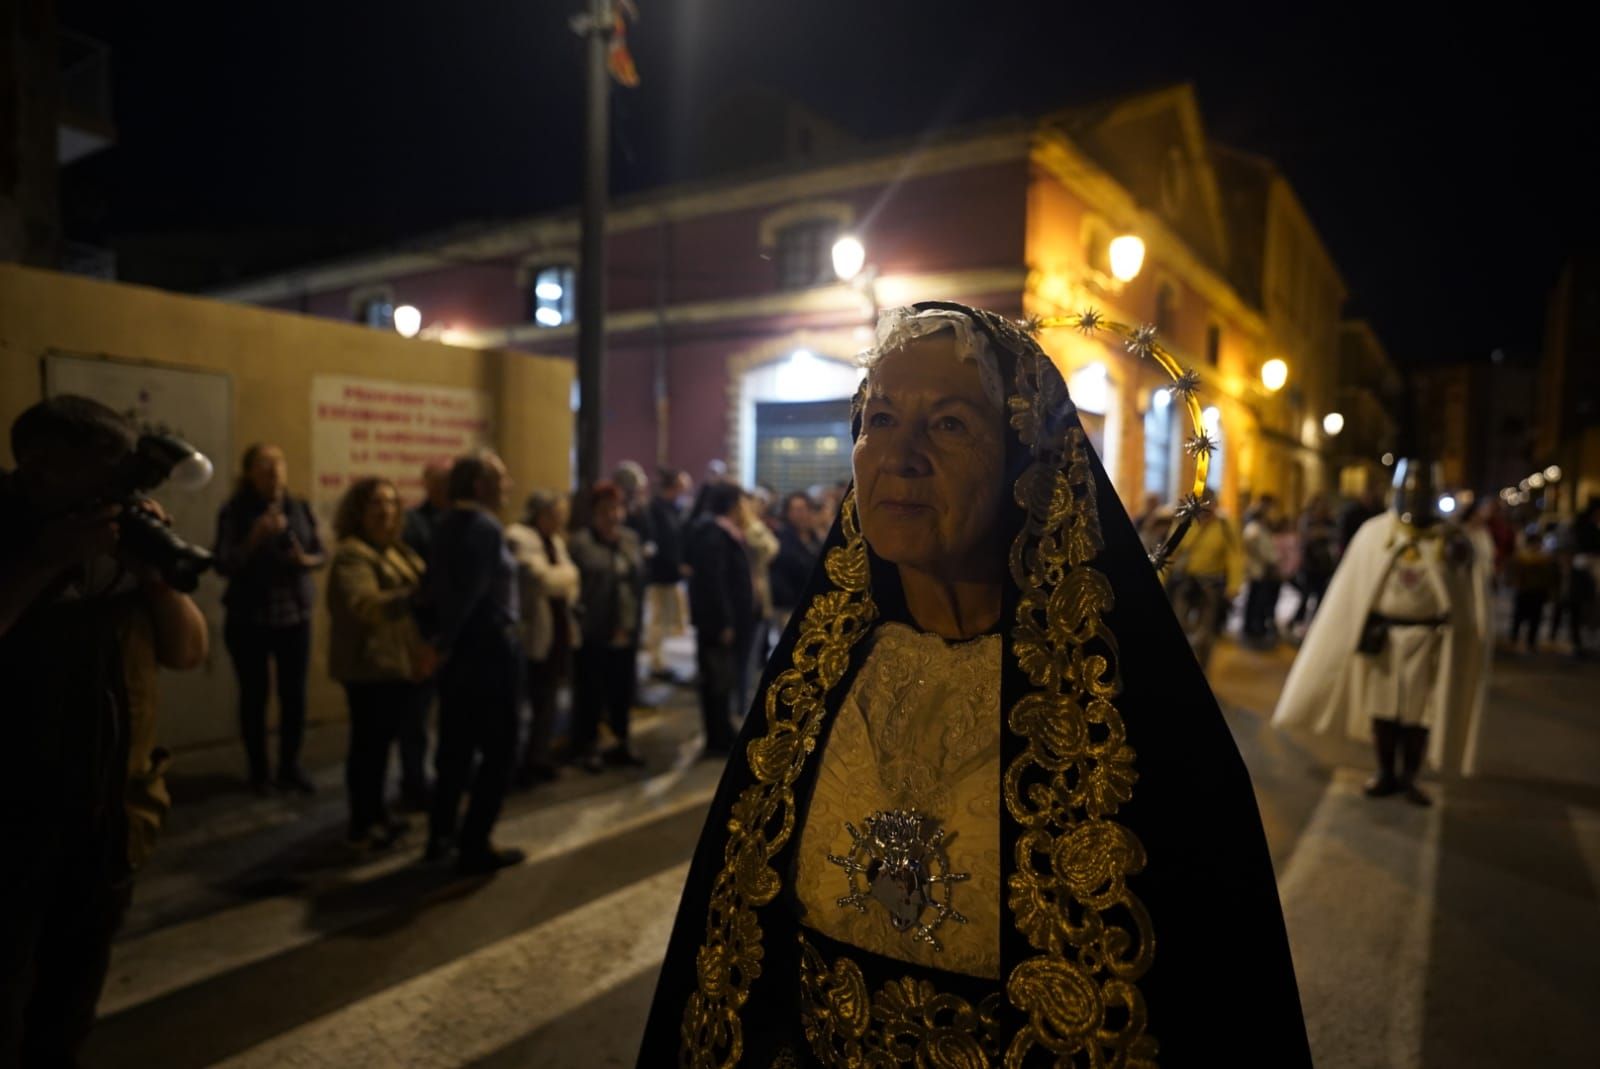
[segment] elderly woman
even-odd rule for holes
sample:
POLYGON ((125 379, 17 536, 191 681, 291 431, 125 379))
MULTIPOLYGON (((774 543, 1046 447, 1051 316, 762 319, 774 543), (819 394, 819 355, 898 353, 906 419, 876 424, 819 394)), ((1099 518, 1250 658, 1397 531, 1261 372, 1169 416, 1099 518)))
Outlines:
POLYGON ((641 1066, 1009 1065, 1184 1066, 1223 1061, 1291 1067, 1311 1064, 1275 884, 1248 776, 1139 540, 1085 436, 1060 375, 1029 334, 1003 318, 956 304, 930 303, 885 313, 853 419, 855 478, 816 574, 773 658, 720 788, 691 868, 645 1036, 641 1066))
POLYGON ((535 491, 527 500, 523 522, 514 524, 506 531, 518 568, 523 643, 531 718, 524 758, 516 782, 525 788, 557 778, 550 751, 559 686, 569 678, 578 632, 574 613, 580 590, 580 573, 570 557, 563 533, 568 523, 569 507, 566 498, 546 491, 535 491))
POLYGON ((343 685, 348 699, 350 734, 346 765, 346 782, 349 804, 348 842, 364 850, 392 846, 406 826, 390 817, 385 804, 385 780, 391 744, 425 714, 429 694, 422 683, 432 668, 410 612, 425 569, 420 556, 400 539, 403 515, 397 490, 387 479, 363 478, 350 486, 340 503, 334 524, 338 540, 326 593, 330 619, 329 674, 343 685))

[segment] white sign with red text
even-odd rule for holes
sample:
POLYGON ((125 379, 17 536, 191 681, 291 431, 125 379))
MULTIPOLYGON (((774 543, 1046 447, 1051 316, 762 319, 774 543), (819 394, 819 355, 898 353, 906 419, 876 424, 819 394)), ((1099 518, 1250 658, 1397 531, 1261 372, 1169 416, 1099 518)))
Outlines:
POLYGON ((352 482, 367 476, 387 477, 398 486, 403 505, 414 506, 423 496, 421 473, 426 463, 443 462, 489 443, 491 400, 486 392, 456 387, 321 375, 313 377, 311 393, 312 436, 312 502, 325 522, 332 519, 341 496, 352 482))

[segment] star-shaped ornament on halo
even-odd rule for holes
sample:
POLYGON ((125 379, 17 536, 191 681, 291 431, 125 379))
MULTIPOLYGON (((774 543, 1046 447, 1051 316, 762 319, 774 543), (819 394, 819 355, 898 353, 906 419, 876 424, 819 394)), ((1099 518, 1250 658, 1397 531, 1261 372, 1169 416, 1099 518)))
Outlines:
POLYGON ((1142 358, 1148 358, 1155 348, 1157 331, 1153 325, 1145 324, 1136 328, 1128 337, 1125 343, 1126 351, 1142 358))
POLYGON ((1018 327, 1026 334, 1031 337, 1037 338, 1043 329, 1044 321, 1042 317, 1035 313, 1030 313, 1017 323, 1018 327))
POLYGON ((1090 307, 1081 312, 1077 318, 1076 329, 1086 336, 1093 335, 1104 323, 1103 315, 1097 310, 1090 307))
POLYGON ((1215 441, 1208 432, 1202 432, 1187 439, 1184 446, 1186 454, 1192 458, 1196 458, 1203 454, 1209 455, 1215 452, 1217 446, 1215 441))
POLYGON ((1213 506, 1209 496, 1198 496, 1191 493, 1182 497, 1175 510, 1175 518, 1180 521, 1193 520, 1210 511, 1213 506))
POLYGON ((1186 400, 1197 393, 1200 385, 1200 379, 1198 373, 1193 369, 1186 369, 1172 382, 1166 388, 1173 397, 1182 400, 1186 400))

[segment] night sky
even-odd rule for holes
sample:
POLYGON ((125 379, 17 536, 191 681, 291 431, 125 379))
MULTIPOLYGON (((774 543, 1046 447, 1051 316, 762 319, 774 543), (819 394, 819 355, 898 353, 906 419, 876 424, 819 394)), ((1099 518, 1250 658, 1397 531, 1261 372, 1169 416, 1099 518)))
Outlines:
MULTIPOLYGON (((1596 49, 1570 18, 1521 4, 1479 16, 1444 10, 1421 22, 1405 3, 1364 14, 1346 5, 1310 13, 1283 6, 1233 14, 1218 4, 1191 3, 1166 12, 1151 4, 909 3, 865 0, 638 0, 642 18, 629 35, 644 85, 616 95, 613 190, 624 193, 680 174, 696 115, 730 89, 759 84, 791 95, 863 138, 894 137, 1192 80, 1212 138, 1274 159, 1293 182, 1353 292, 1346 313, 1370 317, 1398 360, 1410 364, 1537 352, 1548 291, 1567 255, 1595 242, 1596 49)), ((75 166, 66 178, 79 225, 100 237, 169 231, 235 233, 243 243, 266 231, 326 234, 325 245, 401 240, 456 223, 524 215, 576 201, 581 124, 581 46, 566 24, 582 0, 446 3, 418 0, 155 5, 59 0, 61 20, 111 42, 119 147, 75 166)))

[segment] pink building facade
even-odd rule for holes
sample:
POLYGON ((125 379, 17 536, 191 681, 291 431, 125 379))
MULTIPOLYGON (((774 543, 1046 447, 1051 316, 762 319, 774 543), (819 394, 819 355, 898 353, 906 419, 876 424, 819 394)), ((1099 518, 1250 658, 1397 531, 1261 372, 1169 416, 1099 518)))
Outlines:
MULTIPOLYGON (((739 480, 784 492, 841 478, 848 473, 848 399, 859 380, 854 358, 870 344, 876 309, 927 299, 954 299, 1011 315, 1068 313, 1092 306, 1123 322, 1156 323, 1168 348, 1200 373, 1224 447, 1213 485, 1229 508, 1242 491, 1318 484, 1318 449, 1266 432, 1287 419, 1249 384, 1272 355, 1307 365, 1310 356, 1279 352, 1262 311, 1243 295, 1266 287, 1236 284, 1232 263, 1261 264, 1233 247, 1190 94, 1152 98, 1107 126, 1069 135, 1059 122, 1017 123, 781 172, 665 189, 614 203, 607 223, 605 466, 627 460, 700 472, 720 459, 739 480), (1105 245, 1120 233, 1141 237, 1147 256, 1138 276, 1125 283, 1111 277, 1105 245), (867 268, 851 283, 835 277, 828 250, 844 234, 856 235, 866 249, 867 268), (1116 163, 1129 155, 1149 162, 1149 174, 1116 163), (1095 139, 1126 151, 1094 153, 1095 139)), ((410 304, 421 312, 422 334, 460 345, 495 345, 570 358, 576 351, 576 324, 570 321, 579 236, 575 216, 561 213, 454 235, 405 251, 317 266, 236 287, 217 295, 320 316, 368 321, 386 330, 393 307, 410 304)), ((1190 431, 1165 413, 1160 370, 1107 343, 1059 330, 1043 338, 1070 381, 1118 489, 1131 506, 1149 492, 1171 499, 1188 478, 1180 442, 1190 431)))

